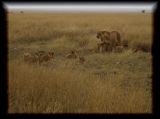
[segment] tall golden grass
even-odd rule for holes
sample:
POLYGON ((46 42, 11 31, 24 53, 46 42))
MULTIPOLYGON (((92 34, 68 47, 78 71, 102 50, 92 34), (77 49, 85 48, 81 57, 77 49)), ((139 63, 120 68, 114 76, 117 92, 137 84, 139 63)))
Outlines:
POLYGON ((151 61, 152 59, 150 49, 152 42, 152 14, 131 13, 119 14, 104 13, 100 14, 78 13, 45 13, 24 13, 23 14, 17 13, 8 14, 8 34, 9 42, 8 46, 9 50, 8 54, 9 60, 8 70, 9 74, 8 84, 9 88, 8 90, 9 98, 9 113, 152 113, 152 83, 151 76, 152 72, 151 61), (120 32, 123 40, 127 40, 130 48, 121 53, 104 53, 106 54, 92 53, 88 52, 88 49, 94 49, 97 47, 98 39, 96 39, 96 32, 105 29, 111 31, 115 30, 120 32), (30 65, 24 62, 22 58, 23 53, 27 51, 45 50, 46 51, 51 49, 55 51, 55 58, 52 60, 41 65, 34 64, 30 65), (77 59, 65 59, 65 55, 69 52, 74 49, 78 50, 80 55, 85 57, 86 60, 84 64, 79 64, 77 59), (139 47, 140 51, 135 53, 132 50, 139 47), (144 48, 147 52, 142 52, 144 48))

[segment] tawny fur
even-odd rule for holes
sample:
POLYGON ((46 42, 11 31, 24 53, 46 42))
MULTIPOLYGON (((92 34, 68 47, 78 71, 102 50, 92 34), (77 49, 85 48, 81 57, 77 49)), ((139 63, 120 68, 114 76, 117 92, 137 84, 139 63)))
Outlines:
POLYGON ((48 52, 48 53, 41 56, 40 55, 39 61, 40 63, 49 61, 50 60, 54 57, 54 52, 48 52))
POLYGON ((83 56, 80 56, 79 59, 79 63, 83 64, 86 60, 85 59, 83 56))
POLYGON ((110 42, 101 42, 103 43, 98 43, 97 45, 98 49, 98 52, 102 52, 100 53, 111 51, 112 49, 110 42))
POLYGON ((117 46, 121 45, 121 37, 119 32, 115 31, 110 32, 106 31, 101 31, 97 32, 97 38, 101 40, 102 43, 106 42, 110 42, 112 46, 113 49, 117 46))
POLYGON ((69 54, 66 55, 66 58, 70 59, 74 59, 78 57, 77 56, 76 52, 72 50, 69 54))
POLYGON ((25 54, 24 52, 23 58, 25 62, 31 63, 35 63, 39 61, 39 60, 38 56, 28 52, 26 52, 25 54))

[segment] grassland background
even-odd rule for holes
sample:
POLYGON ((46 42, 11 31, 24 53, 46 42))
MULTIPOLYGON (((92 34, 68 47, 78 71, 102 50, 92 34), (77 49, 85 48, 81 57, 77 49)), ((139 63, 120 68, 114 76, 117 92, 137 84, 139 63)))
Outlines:
POLYGON ((72 13, 26 13, 8 13, 8 49, 9 47, 8 56, 8 68, 9 76, 8 83, 9 107, 8 109, 9 113, 63 113, 67 112, 72 113, 152 113, 152 82, 151 78, 152 72, 152 57, 150 52, 144 52, 140 51, 135 53, 133 51, 134 47, 137 47, 137 44, 145 44, 150 47, 152 43, 152 14, 132 13, 117 14, 105 13, 98 14, 94 13, 76 13, 78 14, 72 13), (103 29, 110 31, 114 30, 119 31, 122 37, 122 40, 127 40, 129 43, 129 49, 121 53, 108 53, 104 54, 88 52, 88 49, 96 49, 98 41, 96 38, 96 32, 103 29), (22 56, 24 52, 28 51, 45 50, 47 51, 52 49, 55 53, 55 58, 41 66, 35 64, 29 65, 23 62, 22 56), (78 64, 78 60, 68 60, 63 57, 72 49, 77 49, 81 55, 85 57, 87 61, 83 64, 78 64))

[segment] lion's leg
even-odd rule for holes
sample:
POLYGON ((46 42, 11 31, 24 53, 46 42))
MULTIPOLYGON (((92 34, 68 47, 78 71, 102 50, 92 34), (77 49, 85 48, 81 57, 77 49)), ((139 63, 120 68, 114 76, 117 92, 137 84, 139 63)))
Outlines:
POLYGON ((99 52, 102 53, 103 53, 103 46, 101 44, 100 47, 99 52))
POLYGON ((97 51, 100 52, 101 52, 101 43, 98 43, 97 46, 97 51))
POLYGON ((102 44, 101 49, 102 47, 102 53, 106 52, 105 51, 105 44, 102 44))
POLYGON ((111 50, 111 42, 110 41, 106 41, 105 44, 105 50, 106 52, 110 52, 111 50))

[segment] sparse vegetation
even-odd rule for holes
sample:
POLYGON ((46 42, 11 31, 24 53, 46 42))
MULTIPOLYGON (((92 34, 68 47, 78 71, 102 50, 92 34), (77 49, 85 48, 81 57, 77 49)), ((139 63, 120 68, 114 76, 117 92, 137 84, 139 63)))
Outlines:
POLYGON ((8 46, 9 50, 8 55, 9 59, 8 66, 9 77, 8 81, 9 107, 8 109, 9 113, 152 113, 152 81, 151 77, 152 73, 152 57, 150 51, 152 40, 152 14, 146 14, 137 13, 127 14, 116 14, 104 13, 100 14, 78 13, 77 14, 71 13, 48 13, 44 14, 40 13, 29 13, 25 12, 21 14, 16 13, 12 14, 8 14, 8 34, 9 42, 8 46), (127 48, 120 52, 99 53, 95 52, 97 48, 97 44, 99 41, 96 37, 96 32, 105 29, 108 31, 113 31, 115 30, 119 32, 123 41, 123 44, 127 44, 127 48), (49 51, 51 48, 54 52, 54 58, 40 65, 35 63, 28 64, 23 61, 23 56, 24 52, 49 51), (79 54, 80 58, 66 58, 67 54, 75 50, 79 54), (134 52, 134 49, 142 52, 134 52))

